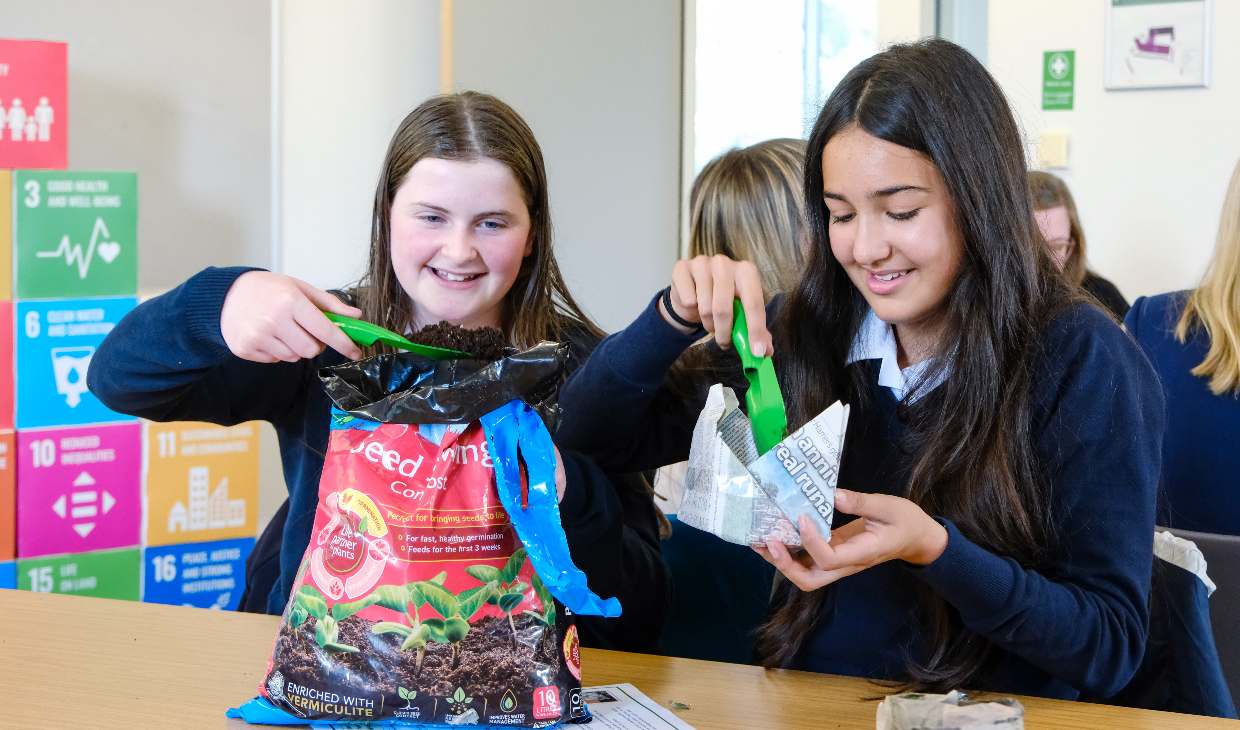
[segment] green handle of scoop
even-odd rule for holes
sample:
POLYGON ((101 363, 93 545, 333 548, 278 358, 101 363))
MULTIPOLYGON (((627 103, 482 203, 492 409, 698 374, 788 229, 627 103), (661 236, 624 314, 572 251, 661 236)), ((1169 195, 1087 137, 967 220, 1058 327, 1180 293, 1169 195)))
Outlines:
POLYGON ((415 343, 396 333, 371 323, 330 312, 322 312, 328 319, 338 325, 343 332, 353 341, 362 346, 369 347, 378 342, 428 358, 438 360, 470 358, 469 354, 457 350, 415 343))
POLYGON ((787 432, 786 408, 771 358, 755 356, 750 347, 748 327, 742 303, 739 299, 734 299, 734 321, 732 331, 732 343, 740 358, 744 374, 749 384, 745 397, 748 415, 752 426, 755 441, 759 454, 765 453, 782 441, 787 432))

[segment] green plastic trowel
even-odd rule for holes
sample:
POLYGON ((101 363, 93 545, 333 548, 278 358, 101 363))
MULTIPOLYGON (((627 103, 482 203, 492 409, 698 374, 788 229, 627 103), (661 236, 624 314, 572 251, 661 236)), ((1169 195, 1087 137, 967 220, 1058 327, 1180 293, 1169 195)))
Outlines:
POLYGON ((415 343, 400 335, 372 323, 325 311, 324 315, 333 322, 354 342, 365 347, 373 346, 377 342, 431 359, 440 360, 470 358, 470 354, 457 350, 415 343))
POLYGON ((732 342, 740 358, 744 375, 749 384, 745 397, 748 415, 752 426, 755 444, 760 455, 764 454, 779 443, 787 434, 787 421, 785 404, 776 376, 772 360, 769 356, 757 357, 751 351, 746 317, 740 299, 734 299, 734 321, 732 329, 732 342))

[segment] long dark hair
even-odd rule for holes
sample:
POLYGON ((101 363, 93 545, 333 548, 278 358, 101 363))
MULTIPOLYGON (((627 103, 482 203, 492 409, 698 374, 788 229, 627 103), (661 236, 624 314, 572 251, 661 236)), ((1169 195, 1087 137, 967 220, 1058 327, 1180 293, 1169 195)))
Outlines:
MULTIPOLYGON (((999 86, 973 56, 953 43, 937 39, 892 47, 855 67, 835 89, 819 115, 809 141, 804 181, 811 250, 807 272, 779 314, 776 364, 789 407, 790 428, 797 428, 837 399, 857 404, 866 390, 859 368, 845 366, 849 348, 869 307, 830 250, 822 171, 824 147, 833 136, 854 124, 875 137, 921 153, 936 166, 950 193, 964 249, 961 271, 944 305, 944 336, 937 348, 936 368, 951 374, 932 397, 900 404, 909 429, 907 484, 888 485, 932 514, 947 517, 978 544, 1028 566, 1039 566, 1053 537, 1049 522, 1047 488, 1040 480, 1031 435, 1030 382, 1039 334, 1055 311, 1073 297, 1043 245, 1031 210, 1021 135, 999 86)), ((926 656, 907 658, 910 686, 936 690, 966 684, 985 665, 990 643, 962 627, 957 613, 940 597, 927 590, 922 594, 920 615, 930 647, 926 656)), ((769 667, 793 663, 820 612, 828 588, 812 592, 782 591, 786 598, 759 632, 758 654, 769 667)))
POLYGON ((542 153, 530 127, 511 107, 495 97, 472 90, 429 98, 406 116, 394 134, 384 160, 375 193, 368 272, 359 291, 359 305, 368 320, 401 333, 413 326, 412 303, 395 275, 391 260, 390 237, 391 204, 397 191, 414 165, 423 158, 470 161, 487 157, 508 166, 522 190, 531 220, 532 253, 524 259, 514 284, 504 298, 503 327, 511 345, 528 348, 544 340, 564 341, 574 335, 601 338, 603 333, 586 316, 567 289, 554 255, 547 180, 542 153))

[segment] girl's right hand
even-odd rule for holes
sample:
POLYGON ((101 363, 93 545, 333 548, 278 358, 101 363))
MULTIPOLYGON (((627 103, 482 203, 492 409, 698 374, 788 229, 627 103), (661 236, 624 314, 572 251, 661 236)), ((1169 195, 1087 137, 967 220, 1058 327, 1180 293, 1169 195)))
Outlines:
POLYGON ((360 359, 362 352, 358 346, 323 314, 324 310, 355 318, 362 315, 361 310, 345 304, 333 295, 292 277, 268 271, 250 271, 237 278, 227 293, 223 304, 220 323, 223 338, 232 353, 240 358, 258 363, 290 362, 314 358, 328 346, 350 360, 360 359))
MULTIPOLYGON (((671 301, 676 314, 684 320, 699 323, 712 335, 719 346, 726 349, 731 347, 734 298, 740 298, 745 312, 752 353, 760 357, 773 354, 773 340, 766 327, 765 301, 757 268, 750 261, 736 261, 722 255, 703 256, 677 261, 672 274, 671 301)), ((683 330, 664 310, 660 300, 660 313, 669 324, 683 330)))

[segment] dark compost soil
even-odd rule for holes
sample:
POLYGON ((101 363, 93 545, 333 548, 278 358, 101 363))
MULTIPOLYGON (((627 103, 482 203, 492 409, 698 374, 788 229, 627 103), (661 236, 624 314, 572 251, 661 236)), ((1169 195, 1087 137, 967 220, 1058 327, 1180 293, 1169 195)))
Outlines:
POLYGON ((481 360, 497 360, 508 354, 509 346, 500 330, 493 328, 467 329, 445 322, 440 322, 425 327, 411 334, 409 339, 420 344, 453 349, 468 353, 475 358, 481 360))
POLYGON ((307 686, 363 695, 379 693, 395 698, 399 687, 417 690, 420 696, 448 697, 460 686, 473 697, 492 696, 492 704, 509 688, 520 698, 529 698, 534 688, 553 682, 558 673, 557 633, 527 615, 515 616, 517 642, 506 618, 486 617, 475 623, 460 645, 457 666, 452 666, 452 648, 448 645, 428 643, 421 671, 416 670, 415 651, 400 652, 401 637, 396 634, 372 634, 373 622, 354 615, 339 623, 338 643, 358 647, 359 653, 334 652, 320 647, 315 640, 315 620, 313 616, 295 630, 283 623, 273 654, 273 668, 307 686))

